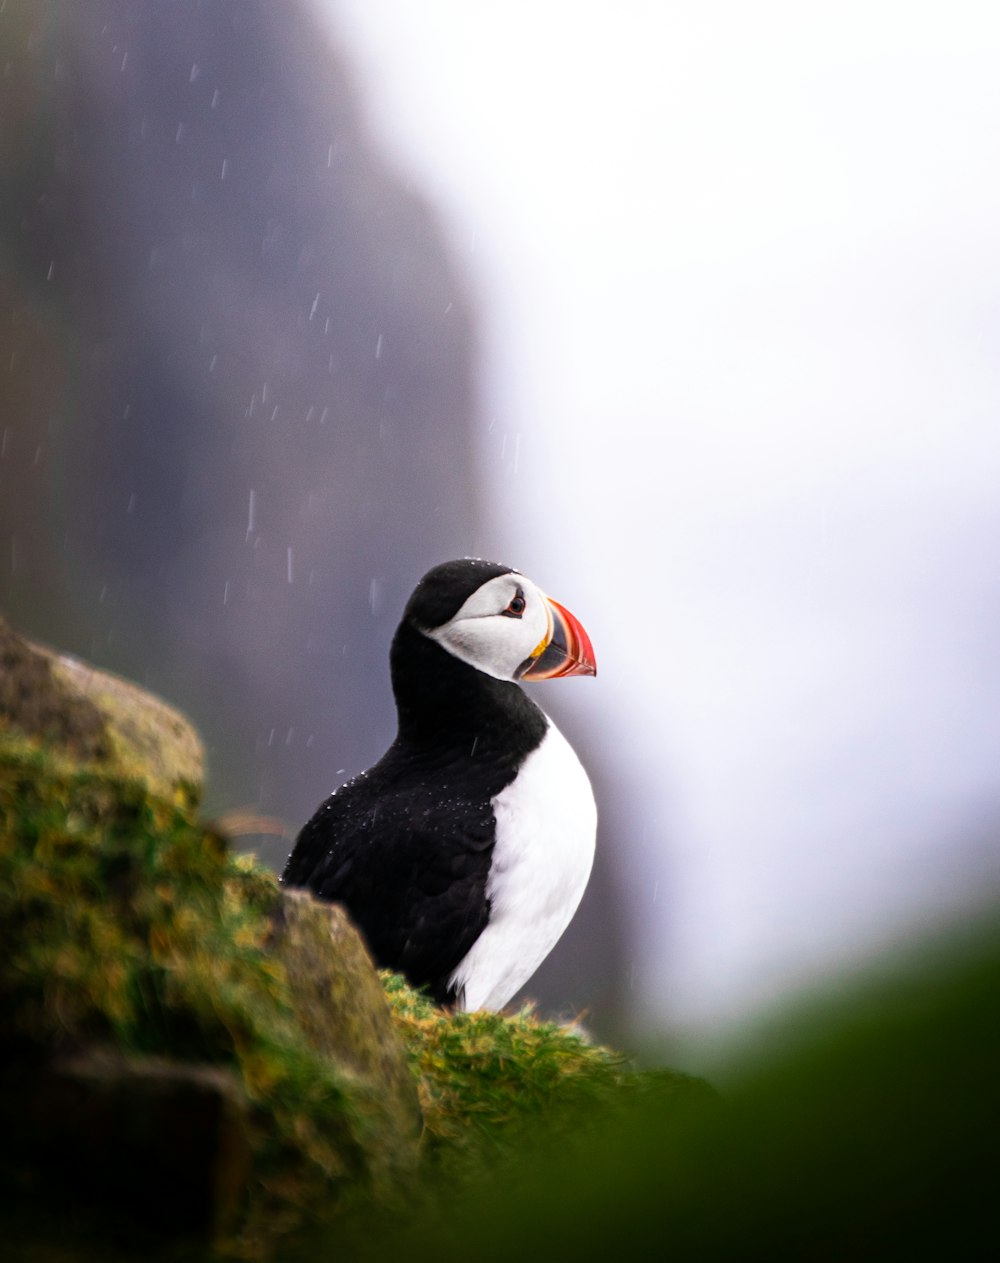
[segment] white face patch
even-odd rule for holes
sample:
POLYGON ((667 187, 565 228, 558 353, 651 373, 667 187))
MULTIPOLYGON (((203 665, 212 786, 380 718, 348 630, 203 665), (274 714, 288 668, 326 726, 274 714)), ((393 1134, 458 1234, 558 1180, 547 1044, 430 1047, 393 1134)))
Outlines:
POLYGON ((489 580, 472 593, 452 619, 439 628, 424 629, 424 633, 462 661, 497 679, 513 680, 517 670, 549 634, 550 616, 544 596, 530 580, 519 574, 505 574, 489 580), (524 608, 519 618, 505 612, 519 595, 523 596, 524 608))

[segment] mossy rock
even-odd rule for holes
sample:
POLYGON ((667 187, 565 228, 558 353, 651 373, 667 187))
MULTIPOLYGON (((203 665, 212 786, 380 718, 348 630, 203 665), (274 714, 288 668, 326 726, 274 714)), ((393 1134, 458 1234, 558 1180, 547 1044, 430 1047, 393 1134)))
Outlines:
POLYGON ((367 1095, 366 1109, 386 1134, 397 1137, 400 1144, 371 1152, 372 1169, 391 1181, 401 1174, 401 1165, 415 1167, 416 1149, 423 1124, 415 1077, 411 1072, 407 1049, 374 965, 360 936, 342 907, 320 902, 303 891, 285 891, 272 916, 267 948, 285 969, 292 1007, 306 1042, 338 1067, 339 1072, 367 1095))
MULTIPOLYGON (((154 796, 143 780, 120 780, 90 764, 81 766, 9 734, 0 735, 0 1041, 4 1069, 0 1130, 33 1138, 34 1144, 8 1147, 1 1161, 3 1182, 24 1202, 57 1196, 73 1215, 129 1221, 110 1160, 105 1179, 74 1180, 49 1159, 67 1146, 66 1120, 88 1116, 88 1111, 42 1113, 35 1106, 54 1090, 73 1099, 104 1094, 108 1107, 89 1110, 105 1151, 109 1124, 142 1110, 156 1118, 152 1103, 201 1098, 201 1112, 223 1166, 205 1168, 211 1187, 192 1199, 205 1211, 194 1227, 179 1210, 172 1221, 222 1250, 249 1258, 307 1219, 334 1220, 346 1201, 386 1196, 410 1177, 416 1162, 419 1122, 416 1089, 385 993, 357 935, 344 919, 331 936, 330 910, 293 900, 290 915, 273 876, 229 855, 223 838, 192 821, 182 809, 154 796), (334 1038, 338 1009, 331 1007, 324 1030, 308 1015, 307 988, 318 998, 335 973, 353 993, 346 1034, 334 1038), (322 941, 324 923, 329 955, 319 969, 302 944, 322 941), (246 1172, 233 1193, 232 1164, 244 1149, 246 1172), (96 1055, 118 1069, 86 1077, 96 1055), (200 1077, 177 1077, 177 1067, 197 1068, 200 1077), (107 1195, 106 1218, 99 1216, 102 1185, 107 1195)), ((121 1135, 119 1162, 157 1169, 131 1132, 121 1135)), ((177 1187, 163 1192, 180 1206, 193 1202, 177 1187)))
POLYGON ((49 749, 60 751, 79 763, 94 763, 119 776, 143 779, 153 793, 192 808, 200 799, 204 777, 204 754, 201 739, 187 719, 163 700, 127 680, 23 639, 0 617, 0 728, 16 731, 49 749))
MULTIPOLYGON (((108 1263, 140 1255, 149 1261, 222 1256, 241 1259, 309 1257, 310 1245, 349 1250, 422 1207, 447 1211, 458 1190, 516 1160, 534 1136, 577 1138, 606 1110, 649 1089, 652 1079, 633 1074, 620 1056, 590 1044, 580 1031, 521 1014, 453 1013, 437 1009, 394 975, 378 974, 344 910, 280 888, 250 857, 233 857, 222 834, 195 818, 193 785, 200 782, 200 744, 184 719, 140 690, 79 664, 69 666, 0 629, 6 683, 0 701, 0 1132, 19 1139, 0 1150, 0 1230, 9 1256, 108 1263)), ((666 1089, 687 1090, 679 1075, 666 1089)))

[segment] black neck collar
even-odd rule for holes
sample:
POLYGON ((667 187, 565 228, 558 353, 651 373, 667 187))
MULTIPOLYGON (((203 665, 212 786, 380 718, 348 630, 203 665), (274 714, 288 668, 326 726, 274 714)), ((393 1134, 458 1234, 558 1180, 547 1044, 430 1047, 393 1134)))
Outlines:
POLYGON ((394 637, 390 658, 392 682, 399 722, 397 743, 416 753, 433 756, 468 757, 476 761, 487 760, 516 767, 541 742, 548 725, 543 713, 515 682, 494 679, 461 661, 404 619, 394 637))

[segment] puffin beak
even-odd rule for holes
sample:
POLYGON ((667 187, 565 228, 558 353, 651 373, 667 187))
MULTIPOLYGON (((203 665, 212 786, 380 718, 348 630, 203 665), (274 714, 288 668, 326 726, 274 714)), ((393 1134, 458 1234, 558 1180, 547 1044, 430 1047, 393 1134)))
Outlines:
POLYGON ((549 628, 546 636, 522 666, 518 674, 520 680, 541 680, 573 675, 596 675, 596 661, 589 636, 577 618, 566 608, 550 598, 545 597, 549 619, 549 628))

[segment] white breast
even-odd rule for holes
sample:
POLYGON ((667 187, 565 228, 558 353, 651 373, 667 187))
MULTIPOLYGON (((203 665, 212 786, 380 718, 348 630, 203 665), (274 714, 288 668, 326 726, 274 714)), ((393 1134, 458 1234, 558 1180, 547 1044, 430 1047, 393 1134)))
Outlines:
POLYGON ((451 976, 461 1007, 469 1010, 502 1008, 537 969, 565 930, 582 897, 591 870, 595 845, 597 812, 589 780, 574 751, 551 720, 542 744, 526 759, 514 781, 492 800, 497 835, 486 893, 491 903, 490 922, 451 976))

